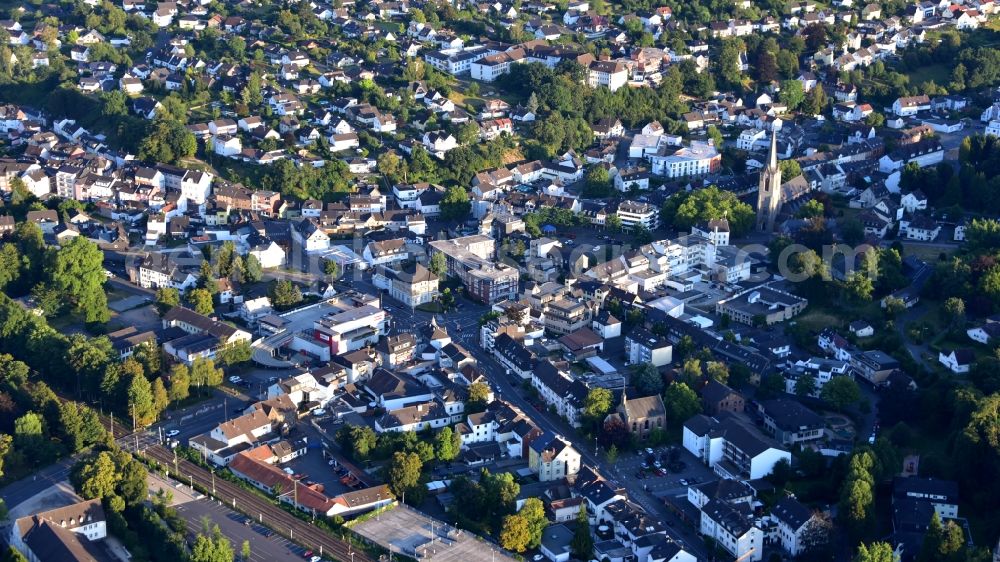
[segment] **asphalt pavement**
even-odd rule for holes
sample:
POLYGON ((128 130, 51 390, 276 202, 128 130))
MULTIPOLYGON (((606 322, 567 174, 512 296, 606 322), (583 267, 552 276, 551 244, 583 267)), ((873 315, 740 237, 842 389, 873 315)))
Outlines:
POLYGON ((0 496, 4 501, 8 510, 13 508, 41 492, 67 479, 77 459, 73 457, 67 457, 52 465, 40 470, 32 475, 10 484, 0 490, 0 496))
POLYGON ((178 514, 185 519, 192 542, 197 535, 203 532, 202 518, 208 517, 212 524, 217 524, 222 534, 229 539, 238 560, 240 559, 243 541, 250 541, 250 561, 257 562, 302 561, 305 549, 274 533, 258 523, 246 525, 247 517, 228 508, 219 501, 207 497, 175 506, 178 514))

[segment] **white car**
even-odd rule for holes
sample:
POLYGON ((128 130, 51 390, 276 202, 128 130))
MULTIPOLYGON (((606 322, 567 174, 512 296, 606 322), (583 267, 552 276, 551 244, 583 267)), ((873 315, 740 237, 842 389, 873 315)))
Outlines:
POLYGON ((321 562, 322 560, 321 556, 315 555, 310 558, 310 562, 321 562))
POLYGON ((242 378, 239 376, 235 375, 228 377, 228 381, 233 384, 237 384, 241 382, 242 382, 242 378))
POLYGON ((165 435, 169 438, 175 437, 176 436, 180 434, 180 431, 176 429, 172 429, 172 430, 167 431, 165 435))
POLYGON ((313 416, 322 416, 326 414, 325 410, 322 408, 316 408, 311 411, 311 412, 313 416))

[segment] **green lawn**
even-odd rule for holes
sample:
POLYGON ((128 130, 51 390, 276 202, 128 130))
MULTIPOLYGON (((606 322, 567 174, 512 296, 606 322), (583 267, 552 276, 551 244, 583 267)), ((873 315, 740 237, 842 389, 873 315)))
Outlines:
POLYGON ((946 85, 950 79, 951 66, 941 63, 928 65, 913 70, 909 74, 910 84, 917 85, 932 81, 939 85, 946 85))

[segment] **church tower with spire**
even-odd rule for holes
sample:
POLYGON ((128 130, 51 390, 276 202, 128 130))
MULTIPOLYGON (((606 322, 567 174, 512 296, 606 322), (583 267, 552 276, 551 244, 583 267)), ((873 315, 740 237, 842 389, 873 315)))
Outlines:
POLYGON ((778 166, 776 132, 772 129, 769 158, 767 167, 760 174, 758 190, 757 215, 757 231, 773 233, 774 224, 781 205, 781 172, 778 166))

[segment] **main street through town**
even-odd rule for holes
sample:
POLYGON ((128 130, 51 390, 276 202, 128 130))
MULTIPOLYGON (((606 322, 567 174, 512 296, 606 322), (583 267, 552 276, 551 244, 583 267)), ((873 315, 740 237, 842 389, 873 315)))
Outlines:
POLYGON ((605 477, 627 491, 631 501, 637 503, 650 513, 659 516, 672 535, 690 552, 706 560, 708 553, 703 542, 695 531, 679 521, 660 500, 644 489, 641 483, 620 471, 596 450, 596 443, 586 443, 578 433, 559 417, 535 408, 525 396, 521 380, 515 375, 508 375, 505 369, 480 344, 478 320, 491 308, 460 298, 461 308, 438 315, 421 311, 413 311, 388 299, 384 304, 390 311, 394 319, 392 329, 393 333, 416 331, 430 323, 432 317, 436 317, 438 324, 446 328, 451 336, 469 350, 492 385, 499 398, 506 400, 519 408, 543 430, 564 436, 572 442, 587 464, 598 468, 605 477))

